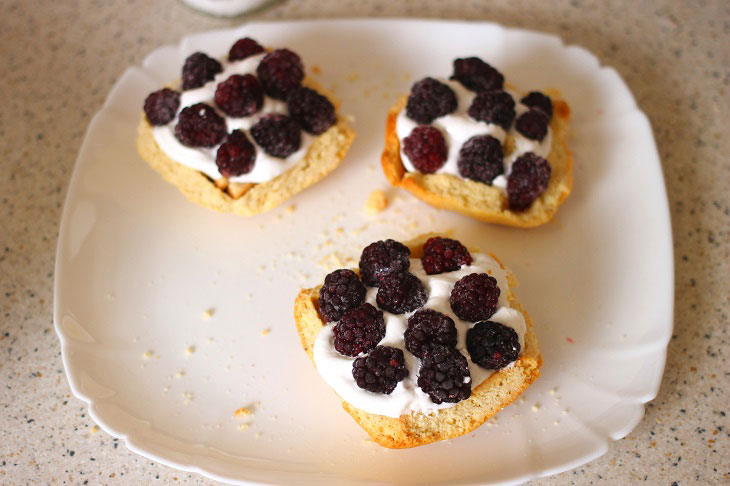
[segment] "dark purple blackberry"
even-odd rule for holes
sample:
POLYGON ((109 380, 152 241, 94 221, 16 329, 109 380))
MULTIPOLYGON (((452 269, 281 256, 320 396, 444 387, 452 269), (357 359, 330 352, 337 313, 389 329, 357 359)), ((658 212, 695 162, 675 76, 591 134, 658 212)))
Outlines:
POLYGON ((470 265, 473 260, 467 249, 458 241, 453 239, 438 237, 432 237, 427 240, 423 247, 423 253, 421 260, 423 267, 427 274, 431 275, 458 270, 464 265, 470 265))
POLYGON ((335 123, 336 118, 334 106, 326 97, 307 87, 297 87, 289 95, 287 103, 290 116, 296 120, 305 130, 313 134, 318 135, 322 133, 335 123))
POLYGON ((476 57, 469 57, 471 58, 457 59, 453 61, 454 71, 450 79, 458 81, 467 88, 476 92, 481 92, 495 90, 500 90, 503 88, 504 78, 500 72, 487 63, 476 57))
POLYGON ((222 176, 229 178, 249 173, 254 167, 256 155, 256 149, 243 132, 239 130, 234 130, 218 148, 216 156, 216 164, 222 176))
POLYGON ((551 98, 538 91, 532 91, 520 100, 521 103, 531 108, 538 109, 548 116, 548 121, 552 118, 553 110, 551 98))
POLYGON ((468 110, 468 114, 476 120, 495 124, 500 126, 506 130, 508 130, 515 116, 515 103, 511 95, 503 91, 490 91, 480 93, 476 96, 468 110))
POLYGON ((496 312, 500 291, 496 279, 484 273, 473 273, 466 276, 457 281, 452 290, 450 296, 450 304, 455 314, 461 319, 466 321, 475 322, 488 319, 496 312))
POLYGON ((429 349, 422 362, 417 382, 418 386, 429 395, 432 401, 437 404, 445 402, 450 403, 456 403, 470 397, 471 393, 471 379, 466 358, 456 348, 436 345, 429 349))
POLYGON ((415 168, 422 173, 433 173, 443 166, 448 155, 448 151, 445 140, 440 130, 432 126, 426 125, 418 125, 403 141, 404 147, 404 151, 415 168))
POLYGON ((182 71, 182 86, 184 90, 194 89, 203 86, 207 82, 214 79, 216 74, 222 72, 222 65, 217 60, 212 58, 201 52, 197 52, 190 55, 185 61, 182 71))
POLYGON ((423 306, 426 302, 428 298, 428 293, 425 287, 419 278, 409 272, 402 272, 389 275, 382 278, 380 284, 376 297, 377 304, 382 309, 395 314, 401 314, 416 310, 423 306))
POLYGON ((334 322, 340 320, 345 311, 358 307, 364 303, 365 299, 366 289, 356 273, 348 269, 339 269, 327 275, 319 292, 319 298, 320 312, 326 322, 334 322))
POLYGON ((291 91, 298 87, 304 77, 304 67, 299 56, 295 53, 287 49, 278 49, 264 56, 257 68, 257 74, 267 94, 274 98, 285 100, 291 91))
POLYGON ((298 150, 301 144, 301 131, 299 126, 296 121, 286 115, 276 114, 268 114, 261 118, 250 130, 251 134, 256 142, 263 148, 266 153, 275 157, 285 158, 298 150))
POLYGON ((477 135, 466 141, 460 150, 457 162, 459 173, 462 177, 484 183, 491 186, 493 179, 504 172, 503 157, 503 150, 500 141, 491 135, 477 135))
POLYGON ((451 347, 455 347, 457 342, 457 332, 454 321, 446 315, 432 309, 421 309, 414 313, 408 320, 408 325, 404 335, 406 349, 419 358, 423 358, 428 350, 434 345, 439 345, 451 347))
POLYGON ((409 258, 410 254, 409 248, 401 243, 391 239, 381 241, 377 241, 365 247, 361 255, 359 263, 360 274, 363 282, 369 286, 378 287, 382 278, 390 274, 403 272, 409 269, 410 262, 409 258))
POLYGON ((175 127, 175 137, 184 145, 192 147, 213 147, 221 142, 226 135, 227 132, 225 120, 211 107, 203 103, 199 103, 186 107, 180 112, 177 125, 175 127))
POLYGON ((457 107, 457 101, 456 96, 452 89, 447 85, 433 78, 427 77, 417 82, 412 86, 410 94, 407 101, 406 110, 406 115, 413 120, 421 124, 429 124, 435 119, 453 112, 457 107))
POLYGON ((346 311, 333 329, 335 349, 341 354, 353 357, 371 350, 385 337, 385 325, 383 313, 368 302, 359 307, 346 311))
POLYGON ((501 369, 518 358, 520 350, 519 337, 513 328, 491 321, 480 321, 467 331, 466 338, 467 349, 474 363, 486 369, 501 369))
POLYGON ((551 166, 547 160, 531 152, 528 152, 519 157, 512 165, 510 174, 507 183, 507 193, 510 210, 519 211, 527 209, 547 188, 550 179, 551 171, 551 166))
POLYGON ((167 88, 163 88, 150 94, 145 100, 144 105, 144 111, 148 120, 151 125, 158 126, 165 125, 174 119, 180 104, 180 93, 176 91, 167 88))
POLYGON ((515 129, 521 134, 530 139, 535 140, 542 141, 546 135, 548 130, 548 116, 538 109, 530 109, 519 116, 515 122, 515 129))
POLYGON ((387 346, 377 346, 366 356, 355 359, 352 368, 352 374, 358 386, 361 388, 374 393, 389 394, 394 390, 398 383, 408 376, 409 372, 405 365, 403 350, 387 346))
POLYGON ((236 61, 241 60, 259 53, 264 52, 264 48, 253 39, 247 37, 238 40, 234 43, 229 52, 229 56, 228 57, 229 61, 236 61))
POLYGON ((218 84, 215 94, 215 102, 221 110, 231 117, 243 117, 252 115, 262 108, 264 100, 264 95, 260 84, 254 75, 248 74, 242 75, 234 74, 225 81, 218 84))

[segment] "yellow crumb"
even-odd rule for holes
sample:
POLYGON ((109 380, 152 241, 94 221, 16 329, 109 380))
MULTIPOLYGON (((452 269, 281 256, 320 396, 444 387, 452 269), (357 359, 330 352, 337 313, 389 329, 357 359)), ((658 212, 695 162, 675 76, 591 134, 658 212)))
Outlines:
POLYGON ((148 359, 152 357, 154 353, 150 350, 144 352, 142 356, 144 359, 148 359))
POLYGON ((215 309, 214 308, 210 308, 205 310, 204 310, 201 316, 203 320, 209 320, 214 314, 215 313, 215 309))
POLYGON ((185 351, 187 355, 192 355, 196 350, 195 346, 188 346, 185 351))
POLYGON ((387 207, 388 203, 387 198, 385 194, 382 190, 373 190, 370 194, 365 204, 365 208, 368 214, 374 215, 382 211, 387 207))
POLYGON ((532 404, 532 408, 531 406, 533 412, 537 412, 540 408, 540 405, 538 404, 534 404, 533 406, 532 404))
POLYGON ((181 370, 175 373, 174 377, 178 379, 182 378, 185 374, 185 371, 183 370, 181 370))
POLYGON ((240 424, 238 427, 239 430, 242 431, 247 430, 245 429, 249 428, 249 424, 247 424, 243 423, 245 424, 240 424))
POLYGON ((316 65, 313 65, 311 69, 313 74, 320 74, 321 72, 322 71, 320 66, 316 65))
POLYGON ((285 210, 287 214, 291 214, 296 210, 296 206, 294 205, 290 205, 286 207, 285 210))
POLYGON ((269 334, 270 332, 270 328, 266 328, 261 331, 261 335, 265 336, 269 334))
POLYGON ((354 82, 358 80, 359 78, 359 74, 356 72, 351 72, 351 73, 347 75, 347 81, 352 82, 354 82))
POLYGON ((90 431, 92 434, 96 434, 99 430, 99 426, 98 425, 94 425, 90 430, 90 431))
POLYGON ((242 407, 234 411, 234 416, 238 417, 251 415, 249 414, 253 413, 248 409, 244 407, 242 407))

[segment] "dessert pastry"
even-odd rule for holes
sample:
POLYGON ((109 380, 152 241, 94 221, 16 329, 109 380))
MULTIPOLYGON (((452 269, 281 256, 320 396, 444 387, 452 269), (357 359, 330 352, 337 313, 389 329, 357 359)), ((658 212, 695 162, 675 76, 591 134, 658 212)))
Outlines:
POLYGON ((219 61, 197 51, 185 60, 180 81, 150 94, 144 102, 144 114, 138 128, 137 148, 142 158, 191 200, 214 210, 245 215, 251 215, 272 209, 298 192, 322 179, 340 164, 354 138, 354 132, 337 112, 335 104, 322 88, 305 75, 304 67, 298 55, 287 49, 266 50, 251 38, 237 40, 231 48, 227 59, 219 61))
POLYGON ((463 435, 473 430, 514 400, 538 377, 542 360, 531 320, 512 292, 516 284, 514 277, 495 257, 465 248, 459 241, 434 235, 425 235, 405 245, 392 240, 378 241, 363 249, 358 270, 340 269, 328 274, 320 287, 300 290, 295 302, 294 314, 301 343, 320 375, 342 399, 344 408, 378 444, 391 448, 408 448, 463 435))
POLYGON ((392 185, 403 187, 432 206, 454 210, 484 221, 520 227, 533 227, 549 221, 572 189, 572 156, 567 146, 567 126, 570 110, 557 91, 531 92, 522 97, 505 84, 503 76, 493 67, 476 57, 454 60, 454 74, 447 80, 426 77, 414 84, 409 95, 401 98, 389 111, 386 122, 385 145, 381 160, 384 173, 392 185))

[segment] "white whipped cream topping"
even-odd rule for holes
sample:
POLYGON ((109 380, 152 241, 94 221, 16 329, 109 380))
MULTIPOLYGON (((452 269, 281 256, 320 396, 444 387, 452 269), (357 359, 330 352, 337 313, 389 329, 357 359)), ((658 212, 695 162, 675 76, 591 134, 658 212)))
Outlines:
MULTIPOLYGON (((228 133, 236 129, 243 131, 256 148, 256 155, 254 167, 249 173, 231 177, 228 181, 259 183, 268 181, 290 168, 303 158, 315 137, 302 129, 301 136, 301 145, 299 150, 284 159, 271 156, 256 144, 249 130, 263 115, 271 113, 287 114, 287 106, 285 102, 265 95, 262 109, 250 116, 238 118, 229 117, 218 108, 214 101, 217 85, 235 74, 256 74, 256 67, 267 53, 262 53, 242 60, 230 62, 226 60, 220 60, 224 70, 215 76, 214 80, 207 82, 204 86, 190 90, 182 91, 178 114, 183 108, 199 103, 205 103, 214 108, 225 120, 228 133)), ((215 162, 218 145, 212 148, 200 148, 188 147, 179 142, 174 133, 177 117, 168 124, 153 127, 153 135, 158 145, 165 154, 174 161, 203 173, 214 180, 222 177, 215 162)))
MULTIPOLYGON (((449 86, 456 93, 457 103, 456 111, 436 119, 430 124, 440 130, 444 137, 447 145, 448 153, 446 161, 442 167, 435 172, 455 175, 460 177, 457 164, 460 149, 467 140, 476 135, 491 135, 503 143, 508 134, 515 140, 515 149, 509 156, 504 158, 504 174, 497 176, 492 182, 493 186, 506 190, 507 178, 511 170, 512 163, 520 156, 528 152, 532 152, 541 157, 547 158, 551 145, 551 131, 548 127, 548 133, 542 141, 532 140, 517 132, 513 123, 508 132, 498 125, 475 120, 468 115, 468 109, 477 94, 465 88, 459 81, 437 79, 449 86)), ((420 124, 406 116, 406 109, 402 109, 396 121, 396 132, 400 142, 401 152, 401 159, 406 170, 410 172, 419 172, 413 165, 403 150, 403 140, 420 124)), ((515 119, 530 109, 519 101, 521 97, 510 90, 506 90, 515 101, 515 119)))
MULTIPOLYGON (((385 337, 378 344, 403 349, 406 366, 410 374, 399 383, 390 395, 372 393, 358 387, 352 375, 352 365, 355 358, 341 355, 334 348, 333 323, 324 326, 315 340, 313 354, 317 370, 327 384, 344 400, 356 407, 367 412, 392 417, 414 412, 430 413, 438 409, 449 408, 457 404, 453 403, 436 404, 417 386, 418 372, 422 361, 405 349, 404 334, 407 327, 407 320, 414 312, 398 315, 383 311, 386 327, 385 337)), ((500 290, 497 312, 489 319, 514 329, 518 335, 522 355, 524 348, 524 337, 526 325, 523 315, 517 310, 509 306, 508 299, 510 292, 505 272, 493 258, 484 254, 472 253, 473 261, 470 266, 463 266, 460 270, 436 275, 427 275, 419 259, 410 259, 410 271, 422 281, 428 292, 428 300, 423 308, 433 309, 447 315, 454 320, 458 335, 456 346, 467 359, 471 380, 472 390, 495 372, 472 363, 466 348, 466 331, 475 324, 460 319, 454 314, 449 303, 449 297, 454 284, 463 277, 472 273, 488 273, 496 279, 500 290)), ((366 301, 376 307, 377 288, 368 288, 366 301)))

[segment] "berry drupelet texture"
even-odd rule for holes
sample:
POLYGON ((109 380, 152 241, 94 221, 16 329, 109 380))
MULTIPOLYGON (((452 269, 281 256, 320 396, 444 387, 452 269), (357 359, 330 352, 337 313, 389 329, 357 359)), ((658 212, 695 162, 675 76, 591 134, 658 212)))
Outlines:
POLYGON ((529 152, 519 157, 513 164, 507 183, 507 193, 509 206, 510 210, 517 211, 525 210, 530 207, 535 200, 547 189, 551 174, 551 166, 547 160, 531 152, 529 152))
POLYGON ((380 285, 380 280, 384 277, 391 274, 403 272, 409 269, 410 261, 410 252, 409 248, 401 243, 391 239, 377 241, 365 247, 361 255, 359 263, 360 274, 363 281, 366 285, 376 287, 380 285))
POLYGON ((301 129, 295 120, 288 116, 280 114, 269 114, 262 117, 251 129, 251 134, 258 145, 262 147, 267 154, 280 158, 285 158, 297 151, 301 145, 301 129))
POLYGON ((406 115, 413 120, 421 124, 429 124, 435 119, 453 112, 457 106, 457 101, 456 96, 452 89, 447 85, 433 78, 427 77, 415 83, 412 87, 406 106, 406 115))
POLYGON ((530 109, 519 116, 515 122, 515 128, 519 133, 532 140, 542 141, 548 133, 548 116, 538 109, 530 109))
POLYGON ((462 177, 484 183, 488 185, 492 184, 493 179, 504 172, 504 166, 503 161, 504 155, 502 146, 499 140, 490 135, 477 135, 467 140, 460 149, 457 161, 457 165, 459 173, 462 177))
POLYGON ((296 120, 307 132, 318 135, 324 132, 335 123, 336 119, 335 109, 332 103, 326 97, 307 87, 297 87, 289 95, 287 103, 290 116, 296 120))
POLYGON ((362 353, 367 353, 381 341, 385 335, 385 324, 382 312, 370 304, 366 303, 359 307, 346 311, 333 329, 335 349, 341 354, 354 357, 362 353))
POLYGON ((228 58, 230 62, 235 61, 242 60, 248 57, 264 52, 264 48, 253 39, 247 37, 238 40, 234 43, 229 52, 228 58))
POLYGON ((364 303, 365 299, 366 289, 357 274, 351 270, 347 269, 339 269, 327 275, 319 292, 319 298, 320 312, 326 322, 334 322, 340 320, 345 312, 351 309, 358 307, 364 303))
POLYGON ((544 94, 538 91, 533 91, 521 99, 521 103, 531 108, 538 109, 544 113, 548 118, 550 120, 553 114, 553 108, 551 98, 544 94))
POLYGON ((374 393, 389 394, 394 390, 398 383, 408 376, 409 372, 405 364, 403 350, 387 346, 377 346, 366 356, 355 359, 352 368, 352 374, 358 386, 361 388, 374 393))
POLYGON ((487 63, 476 57, 464 58, 454 60, 453 64, 454 70, 451 79, 458 81, 468 89, 475 92, 481 92, 495 90, 500 90, 503 88, 504 78, 500 72, 487 63))
POLYGON ((422 173, 433 173, 442 167, 447 158, 448 152, 445 140, 440 130, 432 126, 426 125, 419 125, 413 129, 411 133, 403 140, 404 147, 404 151, 415 168, 422 173))
POLYGON ((414 313, 408 320, 407 328, 404 334, 404 339, 406 347, 411 353, 420 358, 424 357, 431 347, 435 345, 439 345, 451 347, 455 347, 457 342, 457 332, 454 321, 446 315, 432 309, 421 309, 414 313))
POLYGON ((430 348, 426 354, 421 365, 417 382, 418 386, 429 395, 432 401, 437 404, 444 403, 456 403, 471 397, 471 379, 466 358, 455 348, 437 345, 430 348))
POLYGON ((148 120, 152 126, 157 126, 165 125, 174 119, 180 104, 180 93, 168 88, 164 88, 150 94, 145 100, 144 105, 144 111, 148 120))
POLYGON ((277 99, 286 100, 288 96, 293 90, 299 86, 304 77, 304 66, 299 56, 291 50, 285 49, 278 49, 264 56, 257 68, 257 73, 266 93, 270 96, 277 99))
POLYGON ((515 103, 511 95, 503 91, 489 91, 480 93, 475 97, 468 109, 469 116, 478 121, 482 121, 495 124, 506 130, 508 130, 515 116, 515 103))
POLYGON ((263 90, 259 82, 256 77, 250 74, 241 75, 235 74, 224 81, 218 84, 215 94, 215 103, 226 114, 231 117, 243 117, 252 115, 257 112, 262 108, 264 100, 263 90))
POLYGON ((376 297, 377 304, 382 309, 395 314, 401 314, 416 310, 423 306, 426 302, 428 298, 428 293, 425 287, 419 278, 409 272, 391 274, 382 278, 380 284, 376 297))
POLYGON ((427 274, 431 275, 458 270, 464 265, 470 265, 473 260, 467 249, 458 241, 453 239, 438 237, 432 237, 427 240, 423 247, 423 253, 421 260, 423 267, 427 274))
POLYGON ((201 52, 197 52, 190 55, 185 61, 182 71, 182 86, 184 90, 194 89, 202 86, 208 82, 214 79, 216 74, 222 72, 222 65, 217 60, 212 58, 201 52))
POLYGON ((502 324, 490 321, 480 321, 467 331, 466 339, 467 349, 474 363, 486 369, 501 369, 517 359, 521 348, 516 330, 502 324))
POLYGON ((227 132, 225 120, 211 107, 203 103, 199 103, 186 107, 180 112, 177 125, 175 127, 175 136, 182 144, 191 147, 213 147, 221 142, 226 135, 227 132))
POLYGON ((450 295, 450 305, 455 314, 461 319, 466 321, 475 322, 488 319, 496 312, 500 291, 496 279, 484 273, 472 273, 461 278, 454 286, 450 295))
POLYGON ((239 130, 234 130, 218 148, 216 156, 216 164, 221 175, 228 178, 238 176, 249 173, 254 167, 256 155, 256 149, 243 132, 239 130))

